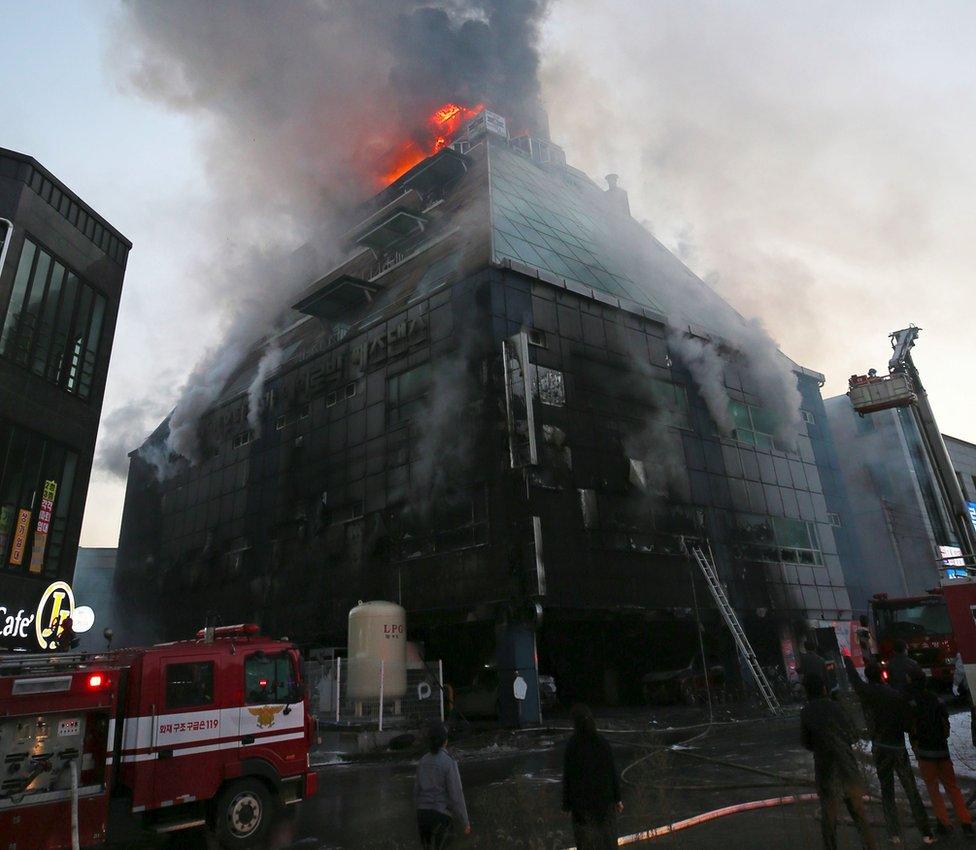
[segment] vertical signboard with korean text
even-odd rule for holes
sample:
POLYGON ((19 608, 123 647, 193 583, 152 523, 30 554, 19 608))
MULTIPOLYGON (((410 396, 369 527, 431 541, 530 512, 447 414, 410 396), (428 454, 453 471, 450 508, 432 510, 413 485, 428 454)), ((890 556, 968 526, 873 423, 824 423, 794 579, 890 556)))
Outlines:
POLYGON ((52 480, 45 480, 42 495, 34 537, 29 569, 30 573, 40 573, 43 568, 46 547, 57 489, 57 482, 52 480))
POLYGON ((22 565, 27 543, 29 531, 31 515, 31 511, 26 509, 18 510, 9 562, 12 566, 18 566, 22 565))

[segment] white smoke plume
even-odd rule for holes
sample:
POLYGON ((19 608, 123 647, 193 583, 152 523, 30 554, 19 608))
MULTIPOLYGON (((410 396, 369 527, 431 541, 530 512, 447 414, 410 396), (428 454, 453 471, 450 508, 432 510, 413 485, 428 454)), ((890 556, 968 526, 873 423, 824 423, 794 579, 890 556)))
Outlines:
MULTIPOLYGON (((969 58, 976 20, 956 3, 803 3, 640 0, 562 0, 547 27, 542 80, 554 139, 565 145, 570 161, 592 175, 619 172, 637 217, 745 316, 761 316, 767 330, 795 360, 827 375, 826 395, 845 392, 848 375, 872 365, 885 350, 885 334, 910 320, 932 329, 976 307, 976 289, 968 285, 975 246, 959 240, 952 222, 973 218, 973 112, 953 92, 971 89, 976 69, 969 58)), ((947 401, 938 413, 944 428, 973 440, 974 402, 956 394, 954 370, 942 368, 929 373, 947 401)), ((965 334, 946 333, 925 342, 932 364, 967 362, 965 334)))
POLYGON ((100 474, 125 479, 128 474, 129 461, 128 454, 144 440, 148 431, 152 429, 166 413, 165 409, 161 409, 157 400, 145 398, 130 401, 106 414, 101 419, 94 467, 100 474))
POLYGON ((679 361, 688 369, 713 420, 722 434, 727 436, 734 430, 729 405, 729 398, 725 384, 725 363, 713 342, 702 338, 688 335, 684 330, 671 327, 668 334, 668 343, 671 351, 677 354, 679 361))
POLYGON ((476 386, 470 372, 470 353, 463 347, 450 355, 431 364, 432 372, 423 414, 417 418, 415 429, 416 439, 415 448, 416 456, 411 467, 411 505, 422 517, 447 493, 459 483, 455 478, 458 472, 467 468, 466 464, 473 447, 474 430, 465 412, 476 386))
POLYGON ((269 377, 280 367, 282 360, 282 350, 273 340, 262 355, 253 380, 248 390, 248 423, 255 433, 259 434, 260 417, 265 386, 269 377))
POLYGON ((644 282, 667 318, 669 328, 668 343, 680 362, 687 367, 717 427, 727 435, 733 428, 725 379, 727 367, 740 365, 764 408, 772 414, 777 430, 776 436, 791 444, 801 429, 800 396, 793 364, 780 350, 759 321, 746 319, 670 253, 641 226, 634 224, 615 233, 620 257, 625 260, 629 277, 644 282), (708 337, 688 331, 693 326, 708 337))
POLYGON ((214 197, 210 229, 215 252, 200 281, 215 312, 223 316, 223 337, 192 371, 170 420, 169 450, 193 461, 200 455, 196 431, 200 416, 215 402, 242 357, 274 324, 302 288, 335 262, 335 234, 351 208, 384 185, 384 178, 397 164, 405 142, 423 138, 429 113, 447 101, 472 106, 483 101, 512 118, 514 127, 532 127, 540 121, 537 41, 548 0, 365 0, 291 0, 287 3, 200 3, 195 0, 134 0, 124 6, 118 22, 116 62, 128 87, 136 94, 196 118, 205 130, 205 154, 214 197), (286 258, 299 246, 308 246, 314 261, 298 276, 281 271, 286 258))

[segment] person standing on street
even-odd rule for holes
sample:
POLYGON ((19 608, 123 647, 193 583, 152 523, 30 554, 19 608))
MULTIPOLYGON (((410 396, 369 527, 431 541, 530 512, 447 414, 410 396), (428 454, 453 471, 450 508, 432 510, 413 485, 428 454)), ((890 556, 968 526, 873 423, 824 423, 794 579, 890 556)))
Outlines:
POLYGON ((957 782, 947 743, 950 731, 950 725, 947 710, 938 697, 927 685, 924 673, 920 669, 912 678, 909 692, 914 718, 911 738, 920 772, 926 785, 937 820, 936 831, 943 836, 952 832, 949 816, 940 788, 940 783, 950 798, 962 831, 969 836, 974 834, 972 816, 967 807, 957 782))
POLYGON ((448 737, 446 727, 441 723, 435 723, 430 728, 428 734, 429 751, 419 760, 414 786, 414 796, 421 844, 424 850, 445 850, 452 840, 454 820, 461 824, 465 835, 470 834, 471 830, 457 763, 445 748, 448 737))
POLYGON ((903 639, 896 639, 893 644, 893 653, 888 663, 888 684, 901 692, 907 692, 910 688, 913 677, 920 675, 924 676, 924 672, 917 662, 908 655, 907 644, 903 639))
POLYGON ((577 850, 610 850, 617 847, 615 814, 623 812, 618 774, 610 745, 597 731, 593 715, 587 707, 578 704, 571 711, 575 730, 567 744, 564 760, 563 783, 563 810, 571 813, 577 850))
POLYGON ((912 728, 912 709, 904 696, 881 682, 881 669, 876 662, 869 660, 865 668, 866 683, 858 674, 850 657, 845 655, 844 662, 848 679, 861 702, 872 745, 872 754, 880 785, 886 829, 892 844, 901 844, 901 828, 895 795, 896 774, 908 800, 913 817, 925 844, 935 843, 905 746, 905 734, 912 728))
POLYGON ((815 676, 829 688, 830 683, 827 671, 827 662, 817 651, 818 646, 814 638, 808 636, 804 641, 804 651, 799 655, 798 671, 804 684, 808 675, 815 676))
POLYGON ((877 649, 868 624, 868 619, 866 615, 861 615, 859 619, 859 626, 856 631, 856 638, 862 657, 866 663, 869 661, 877 661, 877 649))
POLYGON ((842 798, 858 832, 863 850, 877 850, 877 844, 866 818, 862 796, 864 786, 853 747, 854 735, 849 719, 840 704, 829 699, 825 682, 812 672, 803 679, 808 701, 801 712, 802 745, 813 753, 816 786, 821 806, 821 829, 824 850, 837 850, 836 828, 839 804, 842 798))

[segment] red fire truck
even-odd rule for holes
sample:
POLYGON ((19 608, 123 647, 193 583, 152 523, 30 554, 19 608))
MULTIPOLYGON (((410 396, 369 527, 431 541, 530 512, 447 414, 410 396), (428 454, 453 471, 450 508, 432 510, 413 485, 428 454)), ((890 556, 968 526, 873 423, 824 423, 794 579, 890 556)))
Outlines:
POLYGON ((909 656, 919 663, 930 676, 946 688, 951 688, 954 674, 957 646, 945 599, 940 593, 931 593, 923 596, 896 598, 889 598, 887 594, 879 593, 871 599, 870 604, 879 654, 883 663, 890 659, 895 641, 901 638, 907 644, 909 656))
POLYGON ((91 846, 109 840, 124 826, 109 818, 109 798, 122 799, 122 808, 139 818, 145 827, 163 832, 206 825, 225 848, 260 848, 277 804, 292 804, 315 794, 317 777, 310 769, 308 753, 314 734, 314 721, 307 711, 299 654, 293 644, 261 637, 257 626, 250 624, 199 631, 197 639, 100 654, 11 654, 0 656, 0 846, 49 850, 91 846))

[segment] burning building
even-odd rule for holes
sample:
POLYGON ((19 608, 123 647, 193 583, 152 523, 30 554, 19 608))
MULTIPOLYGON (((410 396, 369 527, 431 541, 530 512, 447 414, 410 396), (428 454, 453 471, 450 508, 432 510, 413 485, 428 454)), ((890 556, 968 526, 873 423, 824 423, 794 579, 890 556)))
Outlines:
POLYGON ((738 315, 630 216, 627 195, 612 174, 605 190, 572 166, 546 134, 512 134, 503 115, 448 104, 431 117, 430 140, 407 144, 386 173, 390 182, 362 209, 343 237, 344 257, 295 300, 290 326, 264 339, 242 360, 198 425, 196 462, 166 456, 167 421, 131 459, 119 554, 118 582, 158 616, 159 637, 186 632, 211 615, 250 621, 310 645, 343 645, 348 611, 360 598, 398 600, 409 612, 410 631, 460 684, 498 653, 499 667, 539 668, 555 675, 562 693, 612 701, 639 698, 641 676, 662 658, 684 667, 696 651, 699 618, 716 654, 729 653, 723 627, 682 550, 682 538, 708 539, 728 591, 760 656, 772 664, 799 633, 848 621, 851 610, 841 568, 848 542, 831 521, 840 492, 819 387, 823 376, 790 362, 758 327, 738 315))

